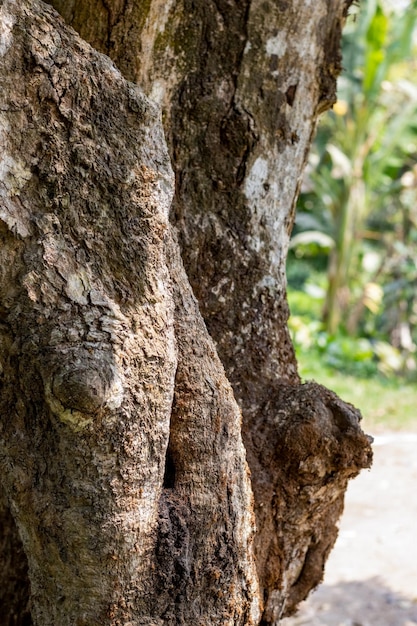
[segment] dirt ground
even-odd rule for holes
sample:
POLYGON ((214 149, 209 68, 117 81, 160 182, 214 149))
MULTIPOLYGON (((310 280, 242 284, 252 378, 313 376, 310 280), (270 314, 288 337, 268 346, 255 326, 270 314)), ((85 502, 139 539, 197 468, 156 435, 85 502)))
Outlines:
POLYGON ((364 472, 351 483, 346 498, 344 514, 340 524, 339 538, 327 564, 324 582, 301 606, 297 616, 280 621, 283 626, 417 626, 417 433, 386 433, 375 436, 373 469, 364 472))

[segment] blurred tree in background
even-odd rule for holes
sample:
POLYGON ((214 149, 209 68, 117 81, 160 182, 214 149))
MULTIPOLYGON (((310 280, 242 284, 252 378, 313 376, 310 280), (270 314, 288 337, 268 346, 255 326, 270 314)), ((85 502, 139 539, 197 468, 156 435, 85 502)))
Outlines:
POLYGON ((416 377, 417 309, 417 86, 416 34, 417 1, 391 3, 374 0, 364 0, 346 27, 343 52, 344 70, 338 85, 339 101, 320 123, 299 202, 297 220, 292 239, 288 265, 289 296, 293 314, 291 323, 295 341, 302 348, 313 346, 325 353, 330 365, 368 375, 378 371, 385 374, 400 373, 412 378, 416 377))

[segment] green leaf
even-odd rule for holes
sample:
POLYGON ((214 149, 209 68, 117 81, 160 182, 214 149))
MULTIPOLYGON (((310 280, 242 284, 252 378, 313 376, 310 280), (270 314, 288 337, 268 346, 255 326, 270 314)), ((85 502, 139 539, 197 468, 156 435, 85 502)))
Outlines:
POLYGON ((380 5, 377 5, 375 13, 370 23, 366 36, 366 51, 364 72, 363 89, 368 98, 372 98, 377 94, 380 85, 386 74, 385 53, 388 31, 388 18, 384 13, 380 5))

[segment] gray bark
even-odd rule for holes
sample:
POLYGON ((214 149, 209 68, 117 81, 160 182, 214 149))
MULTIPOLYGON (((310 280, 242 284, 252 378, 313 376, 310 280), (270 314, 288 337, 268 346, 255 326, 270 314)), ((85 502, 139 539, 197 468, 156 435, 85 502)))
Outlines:
MULTIPOLYGON (((299 180, 318 112, 332 102, 344 5, 323 3, 313 12, 301 2, 261 5, 245 3, 117 3, 53 2, 95 47, 111 54, 128 79, 135 80, 160 103, 176 182, 171 226, 168 221, 174 181, 157 106, 122 77, 110 61, 91 48, 41 2, 1 0, 0 56, 2 153, 0 191, 0 357, 1 361, 0 456, 4 490, 28 560, 34 624, 276 624, 320 581, 326 557, 334 541, 347 480, 370 463, 370 443, 359 427, 360 413, 317 384, 300 385, 286 325, 285 257, 299 180), (177 230, 188 278, 184 271, 177 241, 177 230), (294 25, 309 35, 295 36, 294 25)), ((13 592, 13 567, 4 571, 4 588, 10 590, 9 622, 26 608, 27 591, 13 592)), ((4 554, 18 544, 13 524, 6 522, 14 541, 5 542, 4 554)))

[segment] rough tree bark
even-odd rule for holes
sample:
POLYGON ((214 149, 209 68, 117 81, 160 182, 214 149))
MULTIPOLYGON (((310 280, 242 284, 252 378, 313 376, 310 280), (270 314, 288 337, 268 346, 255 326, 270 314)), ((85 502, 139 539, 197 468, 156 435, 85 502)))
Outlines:
POLYGON ((199 1, 51 2, 94 48, 110 55, 123 74, 65 25, 53 10, 37 0, 0 0, 1 33, 0 46, 1 113, 0 247, 0 459, 4 494, 0 515, 6 530, 2 544, 2 623, 51 625, 136 624, 277 624, 321 580, 324 562, 335 539, 347 481, 371 461, 370 443, 359 427, 360 413, 317 384, 300 385, 286 323, 285 260, 298 186, 317 116, 334 101, 335 78, 340 68, 339 41, 346 2, 322 0, 312 8, 309 2, 199 1), (133 82, 161 105, 170 158, 165 144, 158 109, 133 82), (25 555, 28 561, 31 599, 29 616, 25 555))

